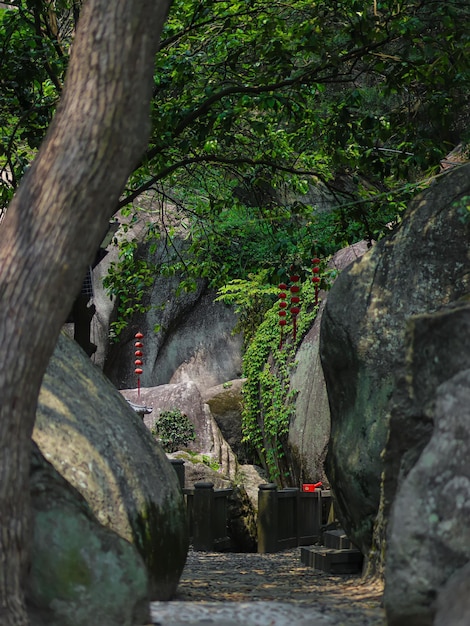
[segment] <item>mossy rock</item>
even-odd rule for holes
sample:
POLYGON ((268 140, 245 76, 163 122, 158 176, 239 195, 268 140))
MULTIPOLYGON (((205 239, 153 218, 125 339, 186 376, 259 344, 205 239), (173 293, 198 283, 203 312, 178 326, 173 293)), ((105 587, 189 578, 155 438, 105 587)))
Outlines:
POLYGON ((154 440, 146 427, 117 390, 91 362, 74 341, 62 334, 46 371, 41 389, 33 437, 44 456, 67 481, 79 491, 86 500, 99 522, 136 546, 149 571, 151 600, 169 600, 175 592, 185 561, 189 542, 187 534, 186 513, 183 497, 175 472, 161 448, 154 440))

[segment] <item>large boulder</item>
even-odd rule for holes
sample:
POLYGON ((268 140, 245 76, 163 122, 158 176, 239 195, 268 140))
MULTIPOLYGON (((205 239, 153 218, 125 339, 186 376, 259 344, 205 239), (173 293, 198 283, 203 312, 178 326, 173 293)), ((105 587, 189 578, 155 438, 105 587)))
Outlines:
POLYGON ((31 564, 27 580, 26 599, 31 626, 88 626, 93 623, 102 626, 135 626, 149 623, 148 578, 146 568, 141 557, 134 546, 98 522, 84 498, 44 459, 37 446, 33 444, 30 485, 33 514, 32 529, 31 564))
POLYGON ((242 428, 242 419, 243 397, 242 390, 245 379, 235 379, 205 390, 202 394, 203 401, 209 406, 210 411, 216 422, 223 436, 236 456, 239 462, 243 463, 247 462, 246 450, 242 441, 243 437, 242 428))
POLYGON ((187 415, 194 426, 196 437, 194 441, 188 443, 187 448, 191 450, 209 455, 220 465, 223 473, 232 478, 236 475, 238 463, 236 457, 223 436, 212 415, 208 405, 204 402, 198 386, 192 380, 184 383, 162 385, 150 388, 144 388, 139 391, 135 389, 121 390, 122 395, 131 402, 153 408, 151 413, 144 416, 144 423, 150 431, 162 411, 169 411, 178 410, 187 415))
POLYGON ((185 562, 188 546, 185 505, 175 472, 159 445, 155 442, 145 426, 121 395, 73 341, 62 335, 48 366, 40 393, 33 438, 44 456, 66 480, 82 494, 99 522, 136 546, 148 569, 151 599, 169 600, 175 591, 185 562))
MULTIPOLYGON (((141 380, 143 387, 153 387, 165 384, 193 381, 202 389, 217 385, 240 376, 241 366, 242 336, 232 334, 238 318, 232 308, 221 302, 215 302, 216 292, 208 290, 206 281, 200 279, 193 291, 181 289, 181 277, 156 275, 151 288, 144 296, 142 303, 147 310, 143 313, 135 313, 119 337, 119 342, 108 343, 109 328, 117 313, 117 301, 109 299, 101 283, 111 265, 118 263, 118 249, 114 244, 107 248, 108 254, 93 271, 95 315, 92 324, 92 340, 99 346, 94 359, 118 389, 134 388, 136 381, 134 359, 134 336, 137 331, 144 333, 144 365, 141 380)), ((155 212, 139 211, 138 218, 126 224, 126 218, 121 218, 126 227, 117 232, 117 238, 135 242, 134 260, 146 262, 157 267, 176 260, 175 251, 169 248, 163 239, 157 246, 149 243, 147 223, 152 222, 155 229, 155 212)), ((186 231, 182 230, 180 239, 176 238, 174 244, 180 254, 185 244, 186 231)))
POLYGON ((470 164, 453 171, 432 185, 415 200, 394 234, 378 243, 361 259, 340 275, 329 294, 322 320, 320 347, 331 410, 331 435, 327 460, 327 472, 334 491, 340 521, 354 542, 367 555, 372 545, 372 532, 380 501, 380 479, 383 469, 382 453, 387 439, 390 414, 390 400, 405 360, 405 331, 407 318, 415 314, 435 311, 469 292, 468 248, 470 221, 462 219, 469 186, 470 164))
POLYGON ((470 619, 470 561, 453 575, 439 592, 437 602, 437 610, 433 626, 468 626, 470 619))
MULTIPOLYGON (((295 484, 321 481, 326 484, 328 480, 325 473, 325 462, 330 434, 330 414, 328 398, 319 352, 321 319, 326 301, 328 297, 328 292, 320 291, 320 306, 313 325, 303 339, 296 353, 295 359, 296 365, 290 379, 290 388, 298 391, 295 398, 295 410, 289 423, 288 448, 292 475, 296 477, 295 484)), ((329 269, 342 271, 354 261, 362 257, 368 248, 366 242, 359 242, 336 253, 328 264, 329 269)))
MULTIPOLYGON (((470 352, 461 339, 470 335, 470 305, 464 304, 430 315, 417 316, 410 320, 408 337, 410 341, 407 360, 406 381, 392 412, 391 436, 386 453, 385 478, 389 478, 394 468, 398 481, 398 490, 392 506, 387 536, 384 598, 388 622, 392 626, 405 623, 409 626, 432 626, 436 610, 436 598, 453 574, 470 562, 470 464, 470 352), (405 421, 409 432, 410 447, 405 446, 406 436, 405 421), (408 393, 408 405, 404 400, 405 389, 408 393)), ((385 484, 385 496, 390 490, 389 479, 385 484)))
POLYGON ((215 302, 216 293, 202 290, 174 298, 178 288, 177 282, 156 280, 156 285, 149 297, 153 307, 144 315, 136 315, 129 327, 122 332, 119 343, 110 345, 104 372, 119 389, 133 388, 136 383, 134 360, 134 336, 137 331, 144 333, 144 364, 141 378, 142 386, 152 387, 170 383, 194 382, 203 390, 240 376, 242 340, 240 336, 232 334, 237 319, 232 309, 223 303, 215 302), (158 312, 165 317, 165 324, 157 316, 158 312), (165 308, 162 313, 162 297, 166 299, 165 308), (158 324, 161 328, 157 334, 153 330, 158 324), (162 283, 157 289, 157 284, 162 283))

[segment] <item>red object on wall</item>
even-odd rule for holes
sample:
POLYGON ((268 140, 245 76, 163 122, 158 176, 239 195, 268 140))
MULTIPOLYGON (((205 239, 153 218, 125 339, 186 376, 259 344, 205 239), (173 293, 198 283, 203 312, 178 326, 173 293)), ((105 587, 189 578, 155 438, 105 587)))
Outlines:
POLYGON ((305 492, 314 492, 315 490, 316 489, 322 486, 322 482, 321 481, 316 483, 310 484, 303 484, 302 487, 302 491, 305 492))

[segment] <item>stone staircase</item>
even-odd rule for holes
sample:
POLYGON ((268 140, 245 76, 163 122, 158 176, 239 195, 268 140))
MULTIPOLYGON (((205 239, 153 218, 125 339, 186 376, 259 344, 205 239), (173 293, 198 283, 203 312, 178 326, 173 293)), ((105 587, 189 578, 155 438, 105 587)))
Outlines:
POLYGON ((301 562, 305 565, 332 574, 354 574, 361 573, 363 562, 363 555, 351 542, 342 529, 326 530, 323 534, 323 545, 306 546, 301 548, 301 562))

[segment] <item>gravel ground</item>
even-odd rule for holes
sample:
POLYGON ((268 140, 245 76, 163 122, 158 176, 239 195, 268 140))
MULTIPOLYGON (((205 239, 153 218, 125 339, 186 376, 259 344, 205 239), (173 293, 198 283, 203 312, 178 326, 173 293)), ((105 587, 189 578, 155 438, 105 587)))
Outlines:
POLYGON ((300 559, 300 547, 292 550, 271 554, 212 553, 190 551, 177 591, 175 599, 178 603, 216 603, 277 602, 290 604, 296 612, 302 607, 307 617, 309 610, 328 618, 337 626, 385 626, 385 615, 381 603, 383 589, 381 583, 362 580, 358 575, 331 575, 303 565, 300 559))

